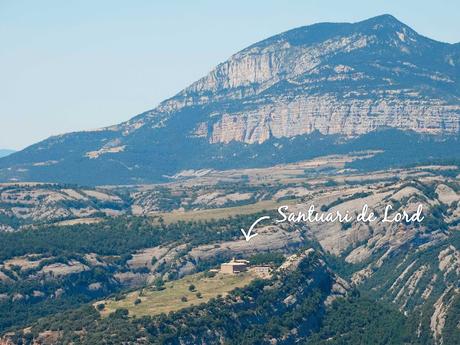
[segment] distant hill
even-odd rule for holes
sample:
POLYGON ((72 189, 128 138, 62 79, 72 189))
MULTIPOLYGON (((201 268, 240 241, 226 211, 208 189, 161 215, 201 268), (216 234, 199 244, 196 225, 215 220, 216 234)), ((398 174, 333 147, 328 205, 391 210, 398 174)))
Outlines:
POLYGON ((17 151, 6 149, 0 149, 0 157, 4 157, 9 155, 17 151))
POLYGON ((389 14, 354 23, 322 23, 293 29, 249 46, 219 65, 207 75, 153 109, 139 115, 124 123, 94 131, 76 132, 52 137, 0 160, 0 181, 46 181, 87 184, 129 184, 168 181, 168 177, 184 170, 210 168, 222 169, 263 166, 296 161, 316 156, 356 149, 376 148, 395 151, 384 162, 394 165, 422 160, 460 156, 459 134, 460 124, 460 44, 447 44, 422 36, 389 14), (395 136, 374 134, 388 128, 400 131, 396 143, 380 140, 395 136), (405 148, 418 149, 416 154, 405 154, 405 148))

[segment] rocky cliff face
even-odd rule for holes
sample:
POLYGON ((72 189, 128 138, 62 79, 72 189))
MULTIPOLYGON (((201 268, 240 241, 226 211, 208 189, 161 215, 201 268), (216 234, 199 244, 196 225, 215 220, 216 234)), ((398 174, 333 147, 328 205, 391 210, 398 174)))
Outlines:
POLYGON ((325 135, 337 134, 349 137, 355 137, 375 130, 382 127, 392 127, 402 129, 410 129, 416 132, 434 134, 453 134, 459 132, 459 115, 460 107, 443 104, 440 100, 432 101, 426 101, 415 99, 402 100, 392 95, 375 99, 370 98, 358 99, 351 98, 345 99, 339 99, 335 94, 325 94, 327 95, 299 96, 292 100, 280 99, 275 102, 244 112, 224 114, 218 122, 213 124, 209 139, 211 143, 228 143, 234 140, 251 144, 264 142, 272 136, 278 138, 308 134, 317 131, 325 135))
POLYGON ((340 134, 348 137, 361 135, 385 126, 431 134, 457 134, 460 127, 460 108, 457 82, 459 55, 458 47, 436 42, 421 36, 391 16, 382 16, 354 24, 320 24, 293 30, 258 43, 236 54, 218 66, 206 76, 137 121, 137 127, 147 124, 145 117, 154 122, 165 112, 176 111, 187 106, 223 103, 206 121, 197 124, 194 134, 205 137, 212 143, 224 143, 239 141, 251 144, 264 142, 271 137, 290 137, 318 131, 323 134, 340 134), (238 106, 227 109, 225 104, 240 100, 246 100, 238 106), (448 93, 441 93, 439 89, 445 89, 448 93))
POLYGON ((440 136, 458 136, 460 132, 460 45, 441 43, 422 36, 390 15, 384 15, 356 23, 324 23, 299 28, 277 35, 255 44, 237 53, 219 65, 207 75, 155 108, 118 125, 91 132, 73 133, 48 139, 12 156, 0 160, 0 180, 16 180, 65 181, 91 183, 96 179, 80 178, 91 170, 100 172, 101 183, 130 183, 157 180, 184 169, 218 167, 221 163, 230 168, 229 159, 241 165, 258 159, 260 164, 278 163, 273 157, 283 154, 271 148, 248 145, 271 142, 286 146, 283 140, 301 136, 337 136, 343 142, 383 128, 390 128, 440 136), (119 171, 116 180, 108 179, 106 171, 119 171), (73 176, 75 167, 81 169, 77 177, 73 176))

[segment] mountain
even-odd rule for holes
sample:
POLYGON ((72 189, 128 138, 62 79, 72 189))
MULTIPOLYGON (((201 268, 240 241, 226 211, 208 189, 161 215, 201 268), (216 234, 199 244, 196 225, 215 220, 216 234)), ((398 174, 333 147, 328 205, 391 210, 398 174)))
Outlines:
POLYGON ((15 152, 14 150, 4 149, 0 149, 0 158, 3 157, 7 156, 15 152))
POLYGON ((71 133, 52 137, 0 160, 0 181, 50 181, 88 184, 130 184, 164 181, 184 170, 209 168, 222 169, 273 165, 277 163, 290 162, 325 154, 375 148, 391 153, 391 165, 438 157, 459 157, 460 109, 460 44, 446 44, 422 36, 390 15, 383 15, 355 23, 323 23, 297 28, 269 38, 243 49, 218 66, 207 75, 156 107, 121 124, 93 131, 71 133), (418 154, 406 155, 404 149, 418 146, 418 154), (395 138, 399 145, 388 142, 395 138))

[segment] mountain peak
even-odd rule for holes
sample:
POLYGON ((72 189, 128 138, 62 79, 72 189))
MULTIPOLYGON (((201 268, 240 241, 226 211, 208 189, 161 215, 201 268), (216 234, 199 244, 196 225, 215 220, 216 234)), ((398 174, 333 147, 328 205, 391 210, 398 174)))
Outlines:
POLYGON ((375 36, 381 41, 393 40, 396 36, 397 40, 404 36, 408 36, 412 38, 410 41, 414 42, 421 37, 417 32, 390 14, 383 14, 357 22, 352 23, 344 22, 321 22, 292 29, 270 37, 254 44, 242 50, 239 54, 251 53, 255 49, 264 49, 268 47, 282 45, 286 43, 292 46, 308 46, 321 43, 333 39, 338 39, 352 35, 360 35, 375 36))
POLYGON ((389 23, 394 24, 396 23, 402 25, 406 25, 397 19, 397 18, 390 14, 383 14, 381 15, 375 16, 365 20, 362 22, 369 22, 371 21, 383 23, 389 23))
POLYGON ((359 29, 363 29, 368 28, 374 31, 379 30, 387 30, 391 31, 398 30, 408 30, 411 32, 417 34, 414 30, 404 23, 399 20, 395 17, 389 14, 385 14, 377 16, 355 23, 354 25, 359 29))

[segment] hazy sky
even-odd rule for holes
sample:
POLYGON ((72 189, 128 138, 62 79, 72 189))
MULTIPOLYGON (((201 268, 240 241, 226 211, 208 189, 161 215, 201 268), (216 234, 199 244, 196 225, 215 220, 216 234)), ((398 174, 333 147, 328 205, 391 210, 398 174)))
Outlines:
POLYGON ((164 99, 173 95, 234 53, 255 42, 288 29, 323 21, 356 21, 389 12, 422 34, 438 40, 454 43, 460 41, 460 0, 424 1, 400 0, 334 1, 322 0, 284 1, 254 0, 203 1, 195 0, 140 1, 92 0, 88 1, 0 0, 0 148, 19 149, 55 134, 85 129, 90 129, 118 123, 155 106, 164 99))

